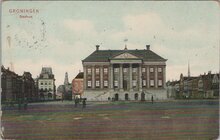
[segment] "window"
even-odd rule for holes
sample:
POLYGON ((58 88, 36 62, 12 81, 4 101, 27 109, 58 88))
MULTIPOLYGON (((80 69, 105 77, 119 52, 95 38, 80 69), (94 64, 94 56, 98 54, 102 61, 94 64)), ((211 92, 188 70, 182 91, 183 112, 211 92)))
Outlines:
POLYGON ((114 72, 118 72, 119 70, 119 68, 114 68, 114 72))
POLYGON ((128 70, 128 68, 123 68, 123 72, 125 72, 125 74, 128 70))
POLYGON ((158 80, 158 86, 162 86, 162 80, 158 80))
POLYGON ((45 85, 47 85, 47 82, 45 82, 45 85))
POLYGON ((134 80, 132 82, 133 87, 136 87, 137 82, 138 81, 134 80))
POLYGON ((114 87, 118 87, 118 81, 114 81, 114 87))
POLYGON ((96 81, 96 87, 99 87, 100 85, 100 81, 96 81))
POLYGON ((89 86, 87 87, 91 87, 91 81, 88 81, 87 85, 89 86))
POLYGON ((158 68, 158 72, 162 72, 162 68, 158 68))
POLYGON ((144 68, 142 68, 142 72, 146 72, 146 69, 144 68))
POLYGON ((104 73, 107 74, 108 72, 108 68, 104 68, 104 73))
POLYGON ((108 81, 104 81, 104 87, 108 87, 108 81))
POLYGON ((150 86, 153 87, 154 85, 154 80, 150 80, 150 86))
POLYGON ((133 68, 132 70, 133 72, 137 72, 137 68, 133 68))
POLYGON ((49 91, 52 91, 51 87, 50 89, 49 87, 49 91))
POLYGON ((146 86, 146 80, 141 81, 143 82, 143 85, 141 86, 146 86))
POLYGON ((150 68, 150 72, 154 72, 154 68, 150 68))
POLYGON ((96 74, 99 74, 99 68, 96 68, 96 74))
POLYGON ((39 83, 42 85, 43 85, 43 82, 39 83))
POLYGON ((50 85, 51 85, 51 82, 47 83, 50 85))
POLYGON ((91 75, 91 68, 89 68, 87 69, 88 75, 91 75))

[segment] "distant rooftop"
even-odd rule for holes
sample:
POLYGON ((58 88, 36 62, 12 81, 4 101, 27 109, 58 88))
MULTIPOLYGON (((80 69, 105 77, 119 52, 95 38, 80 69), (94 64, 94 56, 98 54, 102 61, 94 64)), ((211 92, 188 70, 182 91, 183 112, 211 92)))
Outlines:
POLYGON ((52 68, 50 67, 42 67, 41 74, 54 74, 52 72, 52 68))

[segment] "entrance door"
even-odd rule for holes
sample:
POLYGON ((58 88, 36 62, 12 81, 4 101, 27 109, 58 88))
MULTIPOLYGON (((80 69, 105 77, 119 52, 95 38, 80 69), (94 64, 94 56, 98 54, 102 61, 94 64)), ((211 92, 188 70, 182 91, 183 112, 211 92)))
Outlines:
POLYGON ((136 93, 135 96, 135 100, 138 100, 138 93, 136 93))
POLYGON ((116 92, 115 97, 115 101, 118 101, 118 94, 116 92))
POLYGON ((125 100, 128 100, 128 94, 126 92, 125 96, 125 100))
POLYGON ((143 91, 141 94, 141 101, 145 101, 145 95, 143 91))

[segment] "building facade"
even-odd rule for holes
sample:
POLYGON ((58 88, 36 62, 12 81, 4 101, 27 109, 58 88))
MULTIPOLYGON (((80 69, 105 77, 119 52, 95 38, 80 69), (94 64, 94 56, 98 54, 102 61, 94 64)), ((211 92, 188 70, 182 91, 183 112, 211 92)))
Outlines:
POLYGON ((81 98, 83 94, 83 72, 79 72, 76 77, 72 80, 72 91, 73 97, 81 98))
POLYGON ((193 99, 198 98, 202 99, 203 98, 218 98, 219 96, 219 74, 213 74, 210 72, 208 72, 208 74, 205 73, 201 75, 193 77, 192 76, 188 76, 184 77, 182 73, 180 76, 180 80, 177 81, 167 82, 167 86, 174 89, 172 94, 175 94, 175 98, 191 98, 193 99))
POLYGON ((12 71, 8 69, 5 69, 3 65, 1 68, 2 75, 1 73, 1 88, 2 86, 1 98, 3 102, 6 101, 18 101, 18 99, 29 99, 27 100, 31 102, 39 100, 38 99, 37 90, 37 88, 30 72, 24 72, 23 75, 19 75, 12 71))
POLYGON ((53 73, 52 72, 52 68, 50 67, 42 67, 41 73, 40 74, 38 78, 37 77, 38 86, 39 96, 41 100, 51 100, 55 99, 56 95, 55 92, 56 94, 55 78, 53 73))
POLYGON ((165 88, 166 84, 166 61, 168 61, 150 50, 150 45, 146 45, 146 49, 138 50, 128 50, 126 46, 124 50, 99 50, 99 45, 97 45, 95 51, 90 55, 82 61, 84 73, 84 85, 83 83, 84 90, 83 97, 89 100, 93 100, 98 101, 115 99, 113 100, 150 100, 152 96, 157 100, 167 99, 167 96, 165 88))

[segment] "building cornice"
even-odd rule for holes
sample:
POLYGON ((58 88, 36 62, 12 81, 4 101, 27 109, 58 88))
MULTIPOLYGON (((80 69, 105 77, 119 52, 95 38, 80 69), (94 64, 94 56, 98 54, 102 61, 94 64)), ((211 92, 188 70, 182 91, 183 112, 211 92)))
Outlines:
POLYGON ((110 62, 83 62, 83 66, 91 65, 89 66, 94 65, 92 66, 99 65, 110 65, 110 62))

